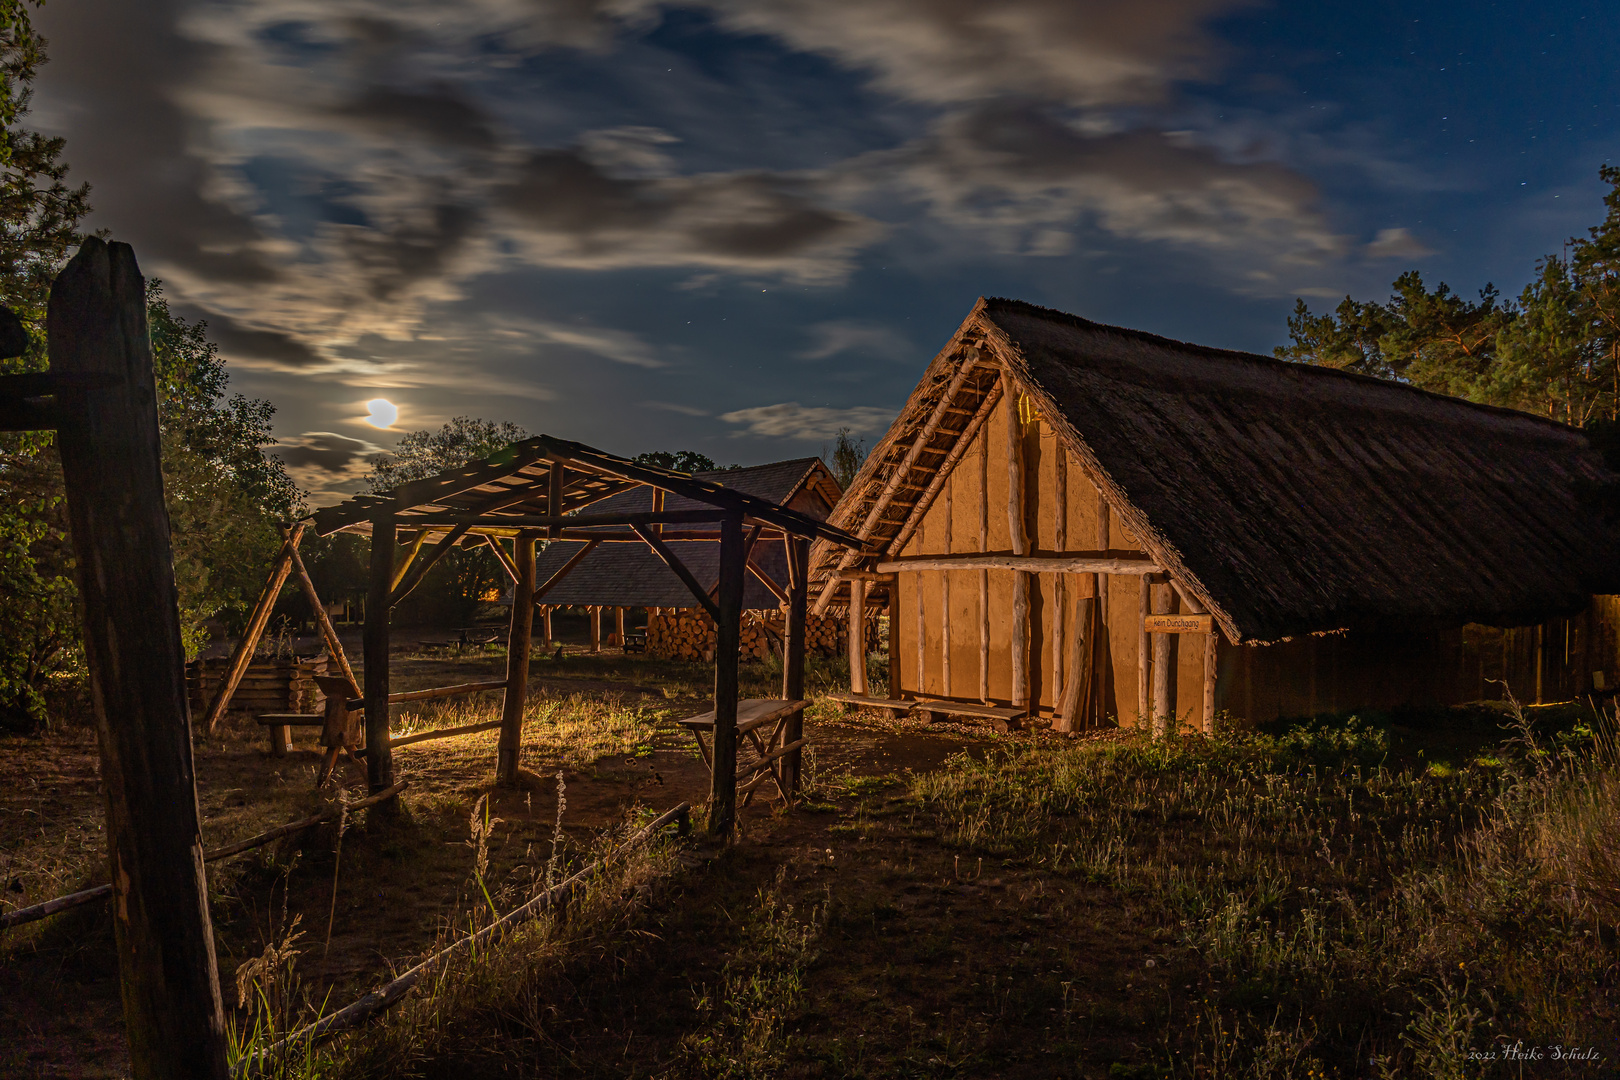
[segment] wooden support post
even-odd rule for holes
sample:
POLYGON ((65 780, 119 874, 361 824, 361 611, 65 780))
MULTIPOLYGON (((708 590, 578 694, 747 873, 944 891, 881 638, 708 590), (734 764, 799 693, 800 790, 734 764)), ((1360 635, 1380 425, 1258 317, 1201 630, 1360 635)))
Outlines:
POLYGON ((602 622, 602 608, 599 604, 588 607, 590 624, 590 645, 592 654, 597 654, 601 652, 602 644, 601 626, 602 622))
POLYGON ((1151 667, 1150 636, 1146 629, 1146 619, 1152 613, 1150 576, 1144 575, 1139 578, 1139 594, 1137 664, 1138 683, 1137 690, 1137 728, 1152 726, 1150 690, 1151 667))
POLYGON ((553 642, 552 615, 553 605, 541 605, 539 609, 542 622, 543 640, 546 647, 550 648, 553 642))
POLYGON ((728 514, 721 523, 720 558, 717 606, 719 615, 716 632, 713 745, 710 809, 710 833, 715 836, 728 837, 734 827, 737 789, 737 717, 739 690, 740 625, 747 555, 744 546, 741 514, 728 514))
POLYGON ((388 602, 393 587, 396 520, 389 514, 373 519, 367 599, 363 632, 363 672, 365 699, 366 760, 369 792, 375 794, 393 786, 388 695, 390 690, 389 649, 391 611, 388 602))
MULTIPOLYGON (((1177 721, 1175 694, 1177 680, 1174 659, 1174 634, 1153 634, 1152 640, 1153 676, 1152 729, 1154 738, 1162 738, 1171 733, 1177 721)), ((1167 583, 1152 585, 1152 614, 1170 614, 1172 606, 1171 588, 1167 583)))
MULTIPOLYGON (((1010 391, 1004 397, 1007 414, 1008 521, 1012 547, 1017 556, 1028 556, 1029 548, 1025 519, 1025 484, 1022 427, 1018 413, 1018 396, 1010 391)), ((1014 571, 1013 616, 1011 630, 1011 697, 1014 707, 1029 708, 1030 574, 1023 571, 1014 571)))
MULTIPOLYGON (((1053 606, 1051 620, 1051 698, 1055 719, 1063 716, 1065 659, 1064 641, 1067 575, 1055 574, 1053 581, 1053 606)), ((1059 445, 1055 448, 1054 511, 1054 549, 1060 554, 1067 550, 1068 489, 1067 452, 1059 445)))
POLYGON ((414 563, 428 536, 428 530, 424 528, 417 531, 404 558, 396 563, 394 574, 391 585, 391 598, 393 589, 397 589, 402 582, 414 563))
MULTIPOLYGON (((989 608, 989 571, 982 568, 978 574, 979 650, 979 698, 982 703, 989 704, 990 613, 989 608)), ((981 554, 988 552, 988 458, 989 424, 985 423, 980 427, 979 513, 979 550, 981 554)))
POLYGON ((1085 726, 1085 718, 1088 714, 1088 697, 1093 693, 1091 655, 1093 650, 1091 634, 1098 632, 1092 619, 1095 605, 1092 598, 1077 596, 1075 625, 1069 655, 1069 669, 1063 697, 1055 719, 1054 729, 1062 733, 1071 733, 1085 726))
MULTIPOLYGON (((347 682, 351 696, 362 696, 362 690, 354 674, 337 633, 319 597, 295 546, 291 549, 291 559, 299 577, 301 587, 315 614, 329 653, 347 682)), ((283 535, 290 539, 290 533, 285 531, 283 535)))
MULTIPOLYGON (((948 699, 953 693, 951 663, 952 639, 951 634, 951 572, 947 570, 941 574, 941 592, 942 596, 940 622, 941 694, 948 699)), ((953 484, 948 479, 943 489, 944 533, 944 546, 947 554, 953 550, 953 484)))
MULTIPOLYGON (((1099 572, 1094 575, 1094 591, 1097 598, 1094 620, 1095 647, 1092 654, 1095 659, 1095 669, 1092 675, 1092 698, 1096 705, 1093 718, 1099 726, 1107 721, 1107 705, 1111 647, 1109 628, 1108 596, 1111 575, 1099 572)), ((1110 525, 1111 510, 1099 487, 1097 494, 1096 542, 1099 555, 1107 557, 1111 544, 1110 525)))
POLYGON ((1203 666, 1203 688, 1201 714, 1201 728, 1207 736, 1215 733, 1215 703, 1218 672, 1218 629, 1213 629, 1205 636, 1203 666))
POLYGON ((115 935, 132 1076, 138 1080, 225 1079, 227 1045, 204 872, 176 584, 160 462, 157 402, 148 329, 145 285, 129 245, 91 237, 62 271, 49 292, 47 329, 51 371, 68 376, 103 376, 103 385, 66 387, 57 395, 59 449, 81 605, 80 615, 100 752, 100 774, 106 805, 115 935))
POLYGON ((251 662, 253 654, 266 626, 292 565, 292 555, 301 539, 305 526, 300 523, 293 526, 291 534, 285 538, 242 635, 234 649, 221 685, 209 707, 203 727, 211 735, 225 712, 234 693, 251 662))
MULTIPOLYGON (((546 505, 547 515, 556 518, 564 513, 564 498, 566 482, 566 469, 561 463, 553 460, 548 465, 548 493, 546 505)), ((547 528, 547 539, 557 539, 562 527, 554 525, 547 528)))
POLYGON ((865 581, 852 579, 849 583, 850 596, 847 644, 850 671, 851 691, 857 694, 867 694, 867 685, 865 663, 866 650, 864 637, 865 619, 865 581))
POLYGON ((533 535, 524 533, 517 538, 514 551, 519 577, 515 585, 510 625, 507 665, 507 685, 504 693, 501 730, 498 742, 497 783, 510 784, 517 782, 522 739, 522 728, 530 660, 536 565, 536 541, 533 535))
POLYGON ((619 647, 622 649, 625 643, 626 635, 626 608, 618 605, 615 609, 615 633, 619 647))
MULTIPOLYGON (((783 673, 783 699, 791 701, 803 700, 806 626, 809 576, 809 539, 789 536, 786 540, 789 583, 783 673)), ((782 768, 789 798, 797 794, 802 774, 802 747, 788 754, 782 768)), ((803 736, 803 711, 799 710, 787 716, 783 738, 784 745, 796 743, 803 736)), ((889 692, 892 698, 895 689, 892 684, 889 692)))
MULTIPOLYGON (((927 694, 926 671, 926 605, 924 591, 925 582, 922 573, 914 574, 916 599, 915 618, 916 641, 915 650, 917 673, 916 686, 919 694, 927 694)), ((854 655, 852 651, 852 664, 854 655)))

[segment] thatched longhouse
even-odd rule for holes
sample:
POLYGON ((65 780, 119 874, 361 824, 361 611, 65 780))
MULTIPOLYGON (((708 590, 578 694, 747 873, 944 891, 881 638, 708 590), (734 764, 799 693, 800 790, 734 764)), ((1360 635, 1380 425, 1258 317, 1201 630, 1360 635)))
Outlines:
POLYGON ((1564 699, 1611 685, 1620 662, 1607 595, 1620 592, 1620 540, 1590 494, 1616 482, 1582 432, 1527 414, 1448 398, 1385 381, 1250 354, 1190 345, 1008 300, 981 300, 933 364, 830 518, 884 554, 865 558, 818 544, 812 576, 822 582, 819 611, 859 598, 890 610, 891 695, 1010 705, 1075 726, 1173 715, 1197 725, 1223 710, 1250 720, 1355 708, 1456 702, 1501 696, 1503 678, 1521 700, 1564 699))

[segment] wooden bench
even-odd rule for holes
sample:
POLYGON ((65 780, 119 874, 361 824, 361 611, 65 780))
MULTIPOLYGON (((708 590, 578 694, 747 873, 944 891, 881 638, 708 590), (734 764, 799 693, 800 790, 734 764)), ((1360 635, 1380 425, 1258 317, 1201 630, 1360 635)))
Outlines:
POLYGON ((964 717, 987 720, 992 727, 1001 732, 1020 730, 1022 721, 1027 715, 1027 710, 934 699, 918 699, 911 704, 927 722, 938 722, 944 716, 964 717))
POLYGON ((645 653, 647 637, 646 632, 632 631, 626 633, 622 650, 626 653, 645 653))
POLYGON ((257 714, 256 723, 269 728, 269 749, 272 756, 285 757, 293 749, 291 729, 295 727, 324 727, 327 720, 323 714, 277 713, 257 714))
POLYGON ((872 709, 884 712, 889 719, 896 719, 908 712, 915 706, 914 702, 896 699, 880 698, 849 692, 835 692, 824 695, 825 700, 834 701, 860 708, 872 709))
MULTIPOLYGON (((743 806, 747 805, 756 789, 769 780, 773 780, 784 801, 791 801, 788 786, 781 772, 781 759, 804 746, 809 740, 802 737, 790 743, 782 743, 789 717, 804 708, 809 702, 780 699, 744 699, 738 702, 737 730, 739 751, 746 745, 752 745, 758 754, 755 761, 745 764, 739 761, 737 774, 738 794, 744 796, 743 806), (760 731, 771 722, 776 723, 768 739, 761 737, 760 731)), ((705 764, 712 774, 714 766, 712 752, 703 735, 714 732, 714 711, 710 710, 677 722, 693 734, 705 764)))

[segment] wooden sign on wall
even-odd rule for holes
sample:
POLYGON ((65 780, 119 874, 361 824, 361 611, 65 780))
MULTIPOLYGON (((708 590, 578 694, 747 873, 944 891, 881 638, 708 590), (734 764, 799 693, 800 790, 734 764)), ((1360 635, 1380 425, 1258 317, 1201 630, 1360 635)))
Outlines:
POLYGON ((1211 633, 1213 629, 1212 615, 1206 614, 1167 614, 1165 615, 1148 615, 1144 621, 1144 630, 1149 633, 1211 633))

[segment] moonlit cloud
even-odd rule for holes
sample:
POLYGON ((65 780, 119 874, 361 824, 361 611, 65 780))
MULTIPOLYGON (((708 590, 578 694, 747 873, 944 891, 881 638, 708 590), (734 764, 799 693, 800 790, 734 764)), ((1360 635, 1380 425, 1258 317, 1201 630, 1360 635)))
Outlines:
POLYGON ((270 451, 282 460, 295 483, 307 492, 311 506, 318 506, 338 500, 353 492, 360 481, 370 471, 372 459, 384 452, 382 447, 365 440, 350 438, 336 433, 315 431, 283 439, 270 451))
POLYGON ((1437 253, 1422 243, 1405 227, 1380 229, 1374 241, 1366 245, 1365 252, 1369 257, 1384 259, 1392 258, 1405 259, 1421 258, 1437 253))
POLYGON ((831 437, 846 426, 857 435, 883 431, 894 418, 895 412, 889 409, 861 406, 847 408, 805 407, 795 401, 726 412, 719 417, 722 421, 742 426, 736 434, 805 440, 831 437))
POLYGON ((798 355, 804 360, 822 360, 848 353, 896 361, 915 359, 919 352, 905 336, 893 328, 876 323, 853 320, 830 320, 808 327, 806 331, 814 343, 798 355))

